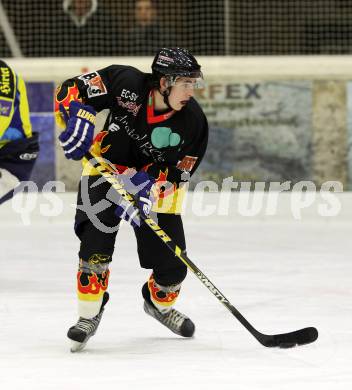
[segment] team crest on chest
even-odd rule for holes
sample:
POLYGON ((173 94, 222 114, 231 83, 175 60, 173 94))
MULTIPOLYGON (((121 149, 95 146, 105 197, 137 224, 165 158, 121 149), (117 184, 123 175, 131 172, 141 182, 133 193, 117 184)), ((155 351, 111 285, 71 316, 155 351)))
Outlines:
POLYGON ((119 95, 117 98, 116 96, 117 102, 117 104, 121 107, 125 109, 129 112, 133 114, 136 117, 142 105, 141 104, 137 105, 136 102, 130 101, 123 101, 121 97, 119 95))
POLYGON ((159 149, 169 147, 174 147, 180 144, 181 138, 179 134, 177 133, 172 132, 171 128, 165 127, 158 127, 154 128, 151 135, 151 139, 153 146, 154 146, 159 149))

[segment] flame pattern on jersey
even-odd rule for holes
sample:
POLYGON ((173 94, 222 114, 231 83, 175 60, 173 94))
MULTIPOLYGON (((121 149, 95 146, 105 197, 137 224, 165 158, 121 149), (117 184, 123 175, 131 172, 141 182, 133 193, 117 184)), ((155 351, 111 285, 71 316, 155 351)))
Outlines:
POLYGON ((177 189, 177 184, 175 183, 170 183, 167 181, 168 175, 168 170, 166 167, 165 171, 160 170, 158 178, 156 180, 158 192, 158 199, 162 199, 169 195, 174 194, 177 189))
MULTIPOLYGON (((177 183, 174 183, 168 182, 168 175, 169 171, 167 167, 166 166, 164 170, 160 169, 159 168, 158 177, 155 178, 155 182, 156 184, 155 188, 157 195, 157 199, 162 199, 170 195, 174 194, 174 193, 177 189, 177 183)), ((154 165, 155 164, 151 163, 143 167, 142 170, 148 173, 148 169, 154 165)))
MULTIPOLYGON (((104 139, 109 133, 108 131, 100 131, 96 136, 90 149, 90 152, 95 156, 100 156, 104 158, 104 154, 110 149, 111 145, 112 144, 108 144, 102 147, 102 143, 104 139)), ((85 157, 82 161, 83 169, 82 175, 88 176, 101 175, 98 171, 89 164, 86 164, 87 160, 85 157)), ((110 163, 110 165, 114 166, 118 174, 124 173, 129 167, 124 165, 114 164, 110 163)))
POLYGON ((75 82, 71 80, 65 82, 61 85, 57 87, 55 94, 54 110, 55 114, 55 119, 58 126, 62 128, 66 128, 66 124, 62 114, 59 109, 60 104, 62 104, 67 112, 69 112, 69 106, 71 101, 77 101, 82 102, 82 99, 80 97, 80 93, 77 86, 75 82))
POLYGON ((101 131, 101 132, 97 134, 94 140, 94 145, 99 147, 100 153, 100 154, 104 154, 105 153, 110 149, 111 145, 111 144, 106 145, 105 147, 101 147, 101 145, 104 139, 108 134, 110 132, 106 131, 101 131))

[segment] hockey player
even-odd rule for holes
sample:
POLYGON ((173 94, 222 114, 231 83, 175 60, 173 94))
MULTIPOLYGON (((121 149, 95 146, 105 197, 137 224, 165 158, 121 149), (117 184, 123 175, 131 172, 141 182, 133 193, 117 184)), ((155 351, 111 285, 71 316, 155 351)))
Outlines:
POLYGON ((39 149, 37 133, 32 133, 26 89, 23 79, 18 75, 4 62, 0 60, 0 205, 13 196, 15 188, 19 185, 20 181, 24 181, 28 180, 32 171, 39 149))
POLYGON ((79 265, 77 281, 79 321, 68 330, 68 336, 72 341, 71 351, 81 350, 96 331, 109 296, 107 292, 109 273, 109 264, 112 258, 117 230, 121 219, 127 220, 134 228, 141 267, 153 270, 150 278, 142 287, 145 312, 159 321, 175 333, 184 337, 191 337, 195 329, 193 322, 186 316, 173 308, 188 270, 145 225, 117 200, 112 200, 114 191, 109 186, 90 165, 84 157, 89 148, 93 155, 103 157, 113 165, 129 191, 133 193, 140 212, 148 216, 152 206, 161 228, 169 234, 179 247, 185 250, 186 246, 179 206, 182 195, 184 177, 194 173, 203 157, 207 146, 208 127, 205 115, 193 97, 195 88, 203 87, 203 77, 197 60, 187 50, 180 48, 163 48, 157 52, 152 65, 152 74, 142 72, 132 67, 115 65, 67 80, 58 88, 56 96, 56 114, 58 123, 64 124, 66 130, 59 136, 66 158, 77 160, 82 159, 84 167, 78 197, 78 205, 75 220, 75 232, 80 240, 79 265), (109 108, 109 115, 103 130, 93 139, 93 135, 96 112, 109 108), (92 215, 92 208, 105 204, 92 215))

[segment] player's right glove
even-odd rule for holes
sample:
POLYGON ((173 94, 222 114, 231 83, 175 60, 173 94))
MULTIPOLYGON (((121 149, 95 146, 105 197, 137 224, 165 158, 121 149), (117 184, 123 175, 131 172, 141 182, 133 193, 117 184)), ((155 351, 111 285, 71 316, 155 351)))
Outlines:
MULTIPOLYGON (((155 199, 155 195, 152 188, 155 183, 155 179, 142 170, 131 175, 126 174, 120 175, 120 177, 124 184, 125 189, 134 196, 139 213, 146 217, 148 217, 151 211, 152 206, 155 199)), ((115 215, 120 218, 125 220, 133 226, 133 227, 140 226, 141 220, 137 215, 136 208, 132 207, 130 203, 116 205, 115 215)))
POLYGON ((65 155, 68 159, 78 160, 82 159, 85 154, 89 149, 93 141, 96 112, 92 107, 73 100, 69 106, 69 113, 65 110, 64 106, 60 103, 60 110, 66 123, 66 130, 60 134, 59 139, 61 145, 64 151, 65 155))

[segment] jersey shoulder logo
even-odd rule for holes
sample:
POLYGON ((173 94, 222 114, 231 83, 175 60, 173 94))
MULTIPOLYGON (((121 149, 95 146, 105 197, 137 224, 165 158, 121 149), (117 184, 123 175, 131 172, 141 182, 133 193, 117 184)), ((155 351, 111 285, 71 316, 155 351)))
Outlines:
POLYGON ((87 96, 90 98, 99 96, 107 94, 107 89, 101 77, 98 72, 94 71, 96 72, 92 72, 79 76, 78 79, 82 80, 87 87, 87 96))

